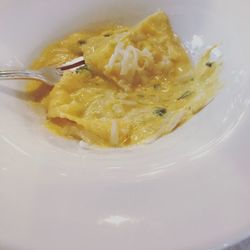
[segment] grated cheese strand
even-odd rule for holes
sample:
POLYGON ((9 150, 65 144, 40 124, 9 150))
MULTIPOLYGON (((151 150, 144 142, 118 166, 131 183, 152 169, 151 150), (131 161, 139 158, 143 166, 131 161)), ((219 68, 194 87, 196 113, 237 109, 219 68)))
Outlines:
POLYGON ((118 124, 116 120, 112 120, 111 131, 110 139, 110 143, 114 146, 120 145, 119 144, 119 135, 118 124))

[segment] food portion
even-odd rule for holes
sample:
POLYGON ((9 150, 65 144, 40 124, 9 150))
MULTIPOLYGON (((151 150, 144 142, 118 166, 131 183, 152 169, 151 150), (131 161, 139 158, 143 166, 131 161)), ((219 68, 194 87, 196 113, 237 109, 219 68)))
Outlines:
POLYGON ((34 101, 43 107, 46 112, 46 126, 58 135, 83 141, 87 143, 107 147, 122 147, 149 142, 169 133, 188 120, 210 102, 217 92, 219 85, 219 74, 220 64, 210 60, 212 48, 206 52, 194 67, 179 39, 173 31, 168 18, 164 12, 158 12, 133 27, 127 27, 112 25, 98 30, 76 33, 48 47, 33 65, 33 70, 48 66, 59 66, 81 55, 85 58, 86 66, 78 69, 74 72, 65 72, 61 80, 52 88, 38 82, 33 81, 28 84, 27 89, 32 95, 34 101))
POLYGON ((149 17, 136 26, 132 28, 116 34, 110 33, 109 39, 105 39, 100 43, 101 38, 92 38, 90 44, 83 45, 84 55, 86 58, 87 65, 90 65, 92 71, 97 74, 102 75, 112 80, 120 87, 126 91, 131 90, 139 86, 146 85, 154 76, 163 76, 176 75, 178 72, 178 68, 180 68, 184 71, 190 70, 191 65, 188 57, 181 45, 180 42, 173 32, 167 16, 162 12, 161 12, 149 17))

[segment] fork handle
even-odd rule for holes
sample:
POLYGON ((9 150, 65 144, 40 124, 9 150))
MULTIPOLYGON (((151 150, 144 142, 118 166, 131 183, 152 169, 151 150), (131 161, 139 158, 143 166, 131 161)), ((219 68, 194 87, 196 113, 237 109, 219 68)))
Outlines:
POLYGON ((24 70, 0 70, 0 80, 5 80, 22 79, 32 79, 37 80, 46 81, 43 76, 36 71, 24 70))

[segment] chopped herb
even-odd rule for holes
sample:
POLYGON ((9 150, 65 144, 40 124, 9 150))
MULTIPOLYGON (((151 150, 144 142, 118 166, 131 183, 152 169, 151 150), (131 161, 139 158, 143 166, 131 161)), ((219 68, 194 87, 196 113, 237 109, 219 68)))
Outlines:
POLYGON ((79 40, 78 43, 79 45, 83 45, 87 43, 87 41, 85 40, 79 40))
POLYGON ((143 98, 144 98, 144 95, 140 94, 139 93, 138 97, 143 98))
POLYGON ((191 94, 192 96, 192 92, 188 90, 189 91, 184 92, 182 96, 181 96, 176 100, 181 100, 186 98, 190 96, 191 94))
POLYGON ((84 65, 84 66, 77 68, 75 72, 78 74, 82 72, 84 71, 82 70, 88 70, 88 69, 87 65, 84 65))
POLYGON ((113 35, 111 33, 107 33, 102 36, 107 37, 109 37, 113 35))
POLYGON ((213 65, 213 63, 212 62, 208 62, 207 61, 206 66, 211 68, 213 65))
POLYGON ((167 109, 165 108, 158 107, 156 108, 155 109, 153 113, 158 116, 162 117, 167 113, 167 109))
POLYGON ((155 90, 156 90, 160 89, 161 85, 160 84, 156 84, 153 86, 155 90))

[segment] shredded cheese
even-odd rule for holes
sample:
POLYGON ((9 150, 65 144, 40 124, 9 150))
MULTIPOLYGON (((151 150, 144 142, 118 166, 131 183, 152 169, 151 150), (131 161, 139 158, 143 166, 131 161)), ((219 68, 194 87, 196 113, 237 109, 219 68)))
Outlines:
POLYGON ((124 87, 127 83, 131 83, 134 79, 137 74, 142 74, 142 75, 146 72, 144 72, 149 66, 153 64, 154 60, 152 53, 146 48, 142 50, 140 50, 131 45, 127 46, 122 42, 118 42, 118 43, 109 61, 105 67, 105 68, 109 73, 113 70, 118 70, 119 74, 120 75, 122 80, 119 81, 120 86, 124 87))
POLYGON ((119 133, 118 124, 116 120, 112 120, 111 131, 110 139, 110 143, 114 146, 117 146, 119 143, 119 133))

